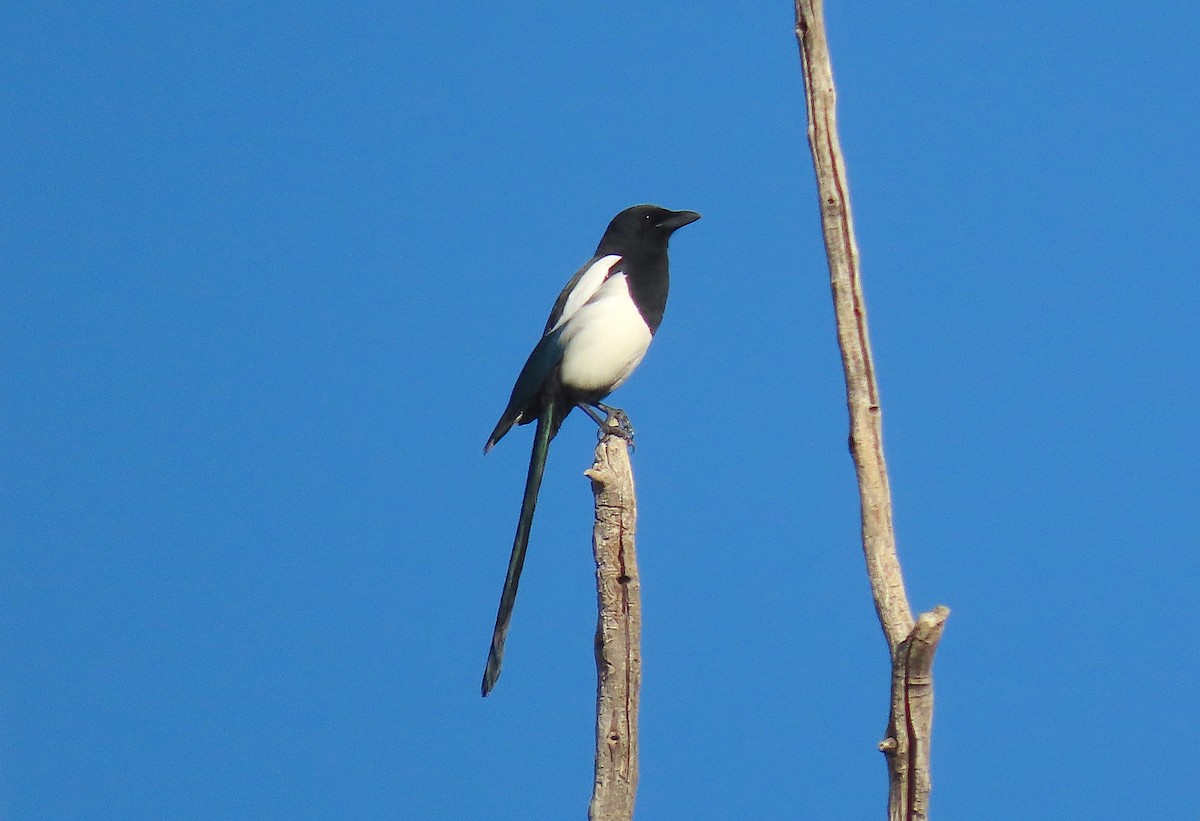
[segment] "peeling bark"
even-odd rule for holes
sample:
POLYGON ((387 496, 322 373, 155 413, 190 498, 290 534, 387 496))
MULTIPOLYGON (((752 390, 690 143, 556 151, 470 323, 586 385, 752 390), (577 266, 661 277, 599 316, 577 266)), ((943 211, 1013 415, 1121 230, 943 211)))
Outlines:
POLYGON ((632 472, 625 440, 609 434, 597 445, 594 465, 584 474, 591 479, 595 498, 595 521, 593 535, 599 613, 594 645, 598 677, 597 692, 595 780, 588 817, 594 821, 629 821, 632 817, 638 778, 637 722, 641 672, 640 643, 641 619, 640 586, 635 547, 636 505, 632 472))

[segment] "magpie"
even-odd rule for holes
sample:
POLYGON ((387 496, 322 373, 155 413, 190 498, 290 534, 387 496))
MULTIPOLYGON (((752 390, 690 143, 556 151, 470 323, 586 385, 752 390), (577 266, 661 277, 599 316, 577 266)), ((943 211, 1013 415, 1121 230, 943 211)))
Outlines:
POLYGON ((549 445, 572 408, 581 407, 601 428, 601 433, 611 431, 631 440, 633 430, 624 412, 600 402, 625 381, 643 358, 663 318, 669 289, 668 240, 674 231, 701 218, 694 211, 674 211, 646 204, 629 207, 612 218, 593 257, 571 278, 554 303, 542 335, 519 374, 507 405, 484 447, 485 455, 514 425, 537 424, 519 519, 482 682, 482 695, 486 697, 497 682, 549 445))

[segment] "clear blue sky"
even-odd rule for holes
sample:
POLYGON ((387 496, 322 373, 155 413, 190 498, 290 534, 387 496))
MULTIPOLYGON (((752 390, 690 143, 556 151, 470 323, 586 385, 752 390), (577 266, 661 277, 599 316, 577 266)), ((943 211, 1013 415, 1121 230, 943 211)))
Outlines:
MULTIPOLYGON (((487 701, 477 691, 529 455, 525 427, 485 458, 479 452, 557 293, 619 209, 645 200, 705 214, 675 237, 668 316, 640 372, 612 398, 635 420, 645 621, 639 819, 882 818, 888 663, 863 572, 840 368, 804 128, 797 52, 789 3, 407 3, 8 5, 0 18, 0 808, 3 818, 270 818, 555 819, 584 817, 592 770, 594 588, 590 553, 592 425, 573 416, 553 446, 502 681, 487 701)), ((1197 423, 1200 9, 1185 1, 1132 7, 1074 2, 883 6, 833 2, 829 22, 894 486, 899 544, 914 606, 953 608, 937 662, 933 812, 942 819, 1196 818, 1200 777, 1200 533, 1197 423)))

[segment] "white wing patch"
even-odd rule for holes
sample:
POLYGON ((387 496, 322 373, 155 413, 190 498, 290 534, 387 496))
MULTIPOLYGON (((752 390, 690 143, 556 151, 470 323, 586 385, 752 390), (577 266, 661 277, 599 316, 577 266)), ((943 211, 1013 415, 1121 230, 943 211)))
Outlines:
MULTIPOLYGON (((596 288, 590 299, 568 312, 564 311, 563 331, 560 339, 563 346, 561 376, 564 384, 580 392, 606 394, 624 382, 644 357, 652 338, 650 331, 630 296, 625 274, 618 273, 610 275, 596 288)), ((590 269, 583 279, 593 274, 590 269)))
POLYGON ((568 296, 561 315, 556 323, 549 331, 553 331, 564 325, 577 311, 591 299, 605 282, 613 267, 621 260, 621 256, 611 254, 600 258, 589 267, 580 278, 575 287, 568 296))

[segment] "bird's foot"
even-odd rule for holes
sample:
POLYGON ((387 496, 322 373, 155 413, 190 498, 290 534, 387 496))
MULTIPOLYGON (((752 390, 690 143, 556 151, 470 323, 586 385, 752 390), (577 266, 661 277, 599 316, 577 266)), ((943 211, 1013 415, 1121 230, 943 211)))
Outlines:
POLYGON ((634 429, 627 415, 622 409, 600 404, 596 405, 608 415, 597 438, 602 438, 610 433, 618 436, 626 441, 630 450, 634 450, 634 429))

